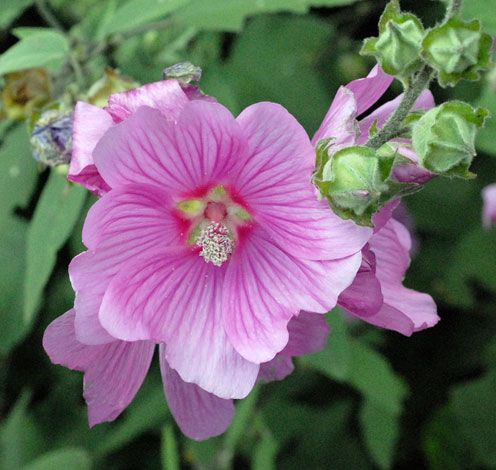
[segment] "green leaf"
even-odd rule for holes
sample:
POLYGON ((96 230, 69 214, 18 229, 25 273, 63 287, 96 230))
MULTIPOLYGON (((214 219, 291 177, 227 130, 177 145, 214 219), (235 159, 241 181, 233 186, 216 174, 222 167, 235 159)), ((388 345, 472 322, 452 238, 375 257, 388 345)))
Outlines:
POLYGON ((487 119, 483 128, 479 129, 476 142, 477 149, 491 155, 496 156, 496 147, 494 143, 494 137, 496 134, 496 93, 486 83, 481 95, 475 104, 489 109, 491 117, 487 119))
POLYGON ((178 451, 177 441, 174 434, 174 430, 172 424, 167 424, 162 431, 162 445, 161 449, 162 465, 163 470, 180 470, 180 463, 178 451))
POLYGON ((496 293, 496 264, 489 254, 494 253, 494 248, 496 245, 496 230, 485 231, 479 224, 462 237, 454 248, 451 248, 453 255, 451 262, 445 268, 445 281, 450 290, 446 294, 446 300, 452 304, 466 307, 470 307, 473 303, 475 299, 472 289, 472 284, 474 280, 492 292, 496 293))
POLYGON ((463 16, 467 21, 475 18, 480 19, 483 25, 483 30, 493 35, 496 35, 496 15, 492 14, 488 14, 488 12, 496 12, 496 0, 470 0, 463 2, 463 11, 462 9, 463 16))
POLYGON ((0 430, 0 468, 5 469, 14 470, 21 469, 26 462, 31 459, 43 448, 42 437, 37 427, 35 421, 28 415, 28 406, 30 401, 31 393, 27 392, 22 392, 9 414, 1 423, 0 430))
POLYGON ((53 30, 48 30, 30 35, 21 40, 0 56, 0 75, 20 70, 36 67, 46 66, 63 61, 69 55, 69 45, 65 36, 58 32, 53 30))
POLYGON ((23 300, 23 281, 25 273, 25 263, 22 255, 25 251, 27 222, 14 214, 14 210, 19 207, 25 207, 28 203, 36 183, 38 174, 31 152, 28 137, 25 125, 16 125, 7 135, 3 145, 0 150, 0 237, 1 241, 0 246, 0 310, 2 317, 2 327, 0 331, 0 355, 7 353, 21 338, 26 331, 22 320, 23 300))
POLYGON ((68 447, 66 448, 58 449, 48 453, 40 457, 23 468, 26 470, 49 470, 60 469, 83 470, 91 470, 92 467, 90 455, 83 449, 73 448, 68 447))
POLYGON ((24 312, 24 321, 28 326, 32 321, 44 287, 50 276, 56 261, 57 252, 63 245, 71 233, 80 213, 88 192, 83 187, 68 182, 65 176, 53 169, 44 188, 28 230, 26 257, 27 268, 24 286, 25 301, 24 312))
POLYGON ((279 446, 269 429, 264 428, 261 437, 255 445, 253 452, 253 457, 251 469, 254 470, 276 470, 276 459, 279 446))
POLYGON ((185 7, 181 9, 174 15, 174 19, 179 22, 187 25, 191 25, 203 29, 207 29, 231 31, 239 31, 243 28, 244 20, 249 16, 257 14, 284 11, 284 12, 303 13, 307 12, 311 6, 339 6, 353 3, 358 0, 271 0, 257 1, 235 0, 211 0, 207 2, 203 0, 191 0, 185 7))
POLYGON ((35 34, 51 31, 53 31, 48 28, 44 27, 19 27, 12 29, 12 34, 14 34, 17 38, 21 40, 26 38, 35 34))
POLYGON ((147 23, 161 19, 170 13, 189 3, 189 0, 128 0, 124 5, 117 10, 110 21, 105 24, 104 29, 105 34, 120 33, 128 31, 141 26, 147 23))
POLYGON ((9 27, 11 23, 17 19, 33 2, 35 0, 0 0, 0 28, 5 29, 9 27))
POLYGON ((395 446, 398 439, 400 427, 399 415, 390 411, 384 409, 366 400, 365 400, 361 407, 360 414, 361 429, 367 449, 375 464, 381 469, 385 470, 392 468, 395 446))
POLYGON ((496 467, 496 440, 494 436, 496 425, 496 370, 492 370, 490 373, 478 380, 473 381, 454 387, 452 394, 452 402, 453 411, 460 427, 460 429, 470 443, 479 462, 492 468, 496 467))
POLYGON ((384 356, 357 340, 352 340, 352 359, 350 369, 350 375, 348 382, 355 388, 360 391, 369 404, 377 407, 392 414, 400 414, 403 408, 403 402, 408 394, 408 388, 403 379, 397 376, 384 356))
POLYGON ((331 330, 331 334, 329 335, 325 349, 316 353, 303 356, 298 361, 321 372, 334 380, 343 381, 347 379, 350 375, 350 371, 352 356, 350 340, 348 337, 347 326, 343 314, 337 311, 327 316, 327 320, 331 330))

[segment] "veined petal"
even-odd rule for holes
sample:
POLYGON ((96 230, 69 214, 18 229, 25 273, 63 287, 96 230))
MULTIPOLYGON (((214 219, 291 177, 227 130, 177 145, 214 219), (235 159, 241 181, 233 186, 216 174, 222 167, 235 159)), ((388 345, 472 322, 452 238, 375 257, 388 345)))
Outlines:
POLYGON ((207 392, 194 383, 188 383, 182 380, 177 372, 170 368, 165 357, 165 345, 160 344, 160 364, 165 393, 170 410, 183 433, 191 439, 202 440, 222 434, 228 427, 234 414, 234 406, 231 399, 224 399, 207 392))
POLYGON ((184 381, 195 383, 205 390, 224 398, 242 398, 248 394, 255 382, 259 366, 244 359, 235 351, 225 335, 222 319, 221 293, 224 287, 225 266, 218 267, 206 262, 195 252, 187 247, 162 252, 158 251, 149 256, 133 260, 113 278, 106 291, 100 310, 99 317, 103 326, 112 336, 130 341, 145 339, 167 344, 166 359, 171 367, 175 369, 184 381))
POLYGON ((220 104, 197 100, 188 103, 183 109, 176 123, 169 121, 157 110, 142 106, 130 117, 107 132, 99 142, 94 152, 94 159, 99 171, 110 186, 117 187, 132 183, 154 185, 174 194, 188 194, 202 187, 222 183, 238 163, 245 158, 246 144, 240 128, 228 110, 220 104))
POLYGON ((180 85, 176 80, 165 80, 144 85, 140 87, 127 91, 114 94, 109 97, 109 111, 120 120, 125 119, 138 110, 141 106, 147 106, 159 110, 167 119, 176 120, 182 109, 189 101, 186 95, 180 85))
POLYGON ((99 249, 99 243, 115 246, 117 252, 121 244, 126 244, 125 249, 131 249, 133 244, 141 245, 150 237, 157 237, 152 241, 167 247, 180 241, 181 226, 178 220, 173 216, 174 204, 169 195, 159 187, 144 184, 140 185, 128 185, 114 189, 95 203, 89 211, 83 227, 83 243, 91 250, 99 249))
POLYGON ((248 139, 250 155, 245 165, 240 167, 239 172, 233 176, 233 185, 239 194, 247 204, 250 213, 283 249, 294 256, 310 259, 333 259, 345 257, 357 252, 367 242, 372 230, 341 219, 330 210, 326 201, 318 201, 314 188, 310 181, 315 162, 315 151, 303 129, 291 115, 281 106, 271 103, 259 103, 246 109, 237 119, 248 139))
POLYGON ((76 312, 75 328, 78 340, 87 344, 101 344, 115 340, 100 324, 98 314, 105 290, 112 279, 124 264, 150 250, 177 244, 181 236, 177 221, 172 215, 171 202, 167 195, 157 188, 145 185, 139 186, 128 185, 113 190, 100 199, 90 210, 83 229, 83 240, 90 250, 77 256, 71 263, 69 269, 72 284, 76 292, 75 308, 76 312))
POLYGON ((315 134, 312 140, 312 144, 316 146, 319 140, 327 138, 335 138, 330 144, 335 148, 339 146, 353 145, 360 132, 356 121, 357 113, 357 105, 354 94, 348 89, 342 86, 338 90, 334 99, 321 125, 315 134))
POLYGON ((291 356, 287 356, 279 353, 271 360, 267 362, 260 364, 260 368, 258 376, 259 381, 269 382, 278 380, 282 380, 292 373, 294 369, 294 365, 291 356))
POLYGON ((383 304, 383 296, 381 290, 381 285, 376 275, 376 261, 374 255, 367 246, 362 249, 362 262, 357 274, 351 285, 340 294, 338 304, 349 312, 361 317, 368 317, 377 313, 381 308, 383 304))
POLYGON ((399 311, 412 321, 412 328, 411 332, 405 332, 403 327, 401 331, 392 325, 385 328, 396 329, 404 334, 409 334, 435 325, 439 320, 436 310, 436 306, 433 300, 429 295, 403 287, 402 282, 410 261, 409 252, 411 244, 411 239, 407 230, 403 225, 394 219, 390 219, 388 223, 370 239, 370 246, 376 257, 376 275, 380 281, 385 304, 399 311))
POLYGON ((84 186, 91 191, 99 195, 106 193, 110 188, 100 175, 94 163, 92 153, 97 143, 104 134, 113 124, 112 117, 104 110, 96 106, 83 102, 78 102, 75 109, 72 148, 73 146, 71 161, 68 175, 68 179, 84 186))
POLYGON ((151 342, 142 341, 130 343, 121 341, 117 341, 101 346, 88 346, 81 343, 75 337, 74 325, 75 311, 70 310, 50 324, 44 334, 43 345, 52 362, 73 369, 84 371, 84 397, 87 402, 90 426, 106 421, 113 421, 131 402, 142 383, 150 365, 155 345, 151 342))
POLYGON ((298 259, 281 250, 266 232, 257 227, 247 234, 241 246, 234 252, 227 269, 223 297, 223 314, 227 335, 238 352, 249 361, 259 363, 269 361, 287 345, 289 336, 287 326, 290 319, 302 310, 306 310, 318 313, 325 313, 334 307, 338 296, 352 281, 359 267, 361 258, 360 253, 343 259, 328 261, 315 261, 298 259))
POLYGON ((395 77, 385 74, 380 66, 376 65, 371 70, 367 77, 358 79, 351 82, 346 85, 346 88, 350 90, 354 95, 357 105, 357 115, 360 115, 368 109, 379 100, 379 99, 387 90, 395 77))
POLYGON ((286 346, 280 353, 287 356, 300 356, 317 352, 325 348, 328 335, 331 331, 327 324, 325 316, 319 314, 302 311, 297 316, 291 319, 288 325, 289 340, 286 346))

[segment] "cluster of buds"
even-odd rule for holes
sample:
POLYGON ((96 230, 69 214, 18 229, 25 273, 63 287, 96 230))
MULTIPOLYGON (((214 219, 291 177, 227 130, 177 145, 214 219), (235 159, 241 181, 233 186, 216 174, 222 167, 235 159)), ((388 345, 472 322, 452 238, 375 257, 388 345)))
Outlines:
POLYGON ((385 72, 403 79, 418 71, 426 64, 432 67, 441 86, 454 86, 460 79, 479 80, 478 71, 489 67, 492 38, 481 31, 481 26, 479 21, 464 22, 454 15, 442 24, 427 30, 424 29, 419 18, 412 14, 402 12, 399 5, 399 0, 391 0, 380 19, 378 37, 366 39, 361 53, 375 56, 385 72))
POLYGON ((430 29, 424 28, 419 18, 412 14, 402 12, 398 0, 391 0, 380 19, 378 37, 365 39, 362 53, 374 55, 386 74, 395 76, 405 85, 405 96, 397 108, 380 130, 375 121, 370 128, 368 141, 350 147, 334 146, 332 137, 321 140, 316 145, 317 159, 313 181, 323 198, 327 199, 334 212, 344 219, 352 219, 360 225, 373 226, 372 216, 388 202, 421 189, 423 184, 437 175, 450 177, 471 178, 475 176, 469 169, 475 154, 475 141, 477 129, 483 126, 489 112, 483 108, 474 109, 466 103, 454 101, 444 103, 427 111, 421 110, 411 111, 412 105, 435 76, 441 86, 453 86, 461 79, 478 80, 478 71, 489 66, 491 37, 482 32, 479 21, 464 22, 455 16, 456 10, 450 7, 443 23, 430 29), (404 158, 405 150, 413 159, 404 158))

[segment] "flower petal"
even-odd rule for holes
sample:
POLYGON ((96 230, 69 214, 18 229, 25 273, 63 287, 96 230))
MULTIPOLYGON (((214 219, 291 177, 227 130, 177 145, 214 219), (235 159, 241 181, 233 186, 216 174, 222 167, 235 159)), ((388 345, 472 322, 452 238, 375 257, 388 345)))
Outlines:
POLYGON ((352 146, 360 133, 356 120, 357 114, 357 104, 353 93, 348 89, 344 87, 340 87, 321 125, 315 134, 312 140, 312 144, 316 146, 319 140, 331 137, 335 139, 331 142, 334 152, 336 147, 341 146, 352 146))
POLYGON ((70 310, 50 324, 44 334, 43 345, 52 362, 73 369, 84 371, 84 397, 87 402, 90 426, 106 421, 112 421, 127 407, 134 397, 142 383, 150 365, 155 345, 151 342, 141 341, 132 343, 117 341, 101 346, 88 346, 81 343, 75 337, 74 325, 75 311, 70 310))
POLYGON ((292 318, 288 324, 289 340, 286 346, 280 354, 288 356, 300 356, 317 352, 325 348, 330 329, 324 315, 301 311, 297 316, 292 318))
POLYGON ((353 92, 357 105, 357 115, 360 115, 368 109, 379 100, 379 99, 387 90, 395 77, 385 74, 380 66, 376 65, 371 70, 367 77, 358 79, 351 82, 346 85, 346 88, 353 92))
POLYGON ((343 259, 330 261, 314 261, 298 259, 281 250, 266 232, 256 226, 246 235, 242 245, 238 247, 229 263, 224 286, 223 314, 227 335, 238 352, 249 361, 259 363, 269 361, 287 345, 289 336, 287 326, 290 319, 302 310, 325 313, 334 307, 338 296, 352 281, 359 267, 361 258, 360 253, 343 259))
POLYGON ((366 245, 362 251, 362 263, 352 284, 340 294, 338 304, 351 313, 361 317, 366 317, 376 314, 381 308, 383 304, 383 296, 381 290, 381 285, 376 276, 376 270, 375 266, 376 262, 374 255, 366 245))
POLYGON ((104 110, 96 106, 83 102, 78 102, 75 108, 72 147, 73 147, 71 161, 68 176, 69 180, 81 184, 91 191, 99 195, 106 193, 110 188, 100 175, 94 164, 92 153, 97 143, 107 130, 114 124, 111 116, 104 110))
POLYGON ((388 223, 370 239, 370 246, 376 257, 376 274, 380 282, 385 304, 399 311, 412 321, 412 329, 408 332, 400 331, 393 323, 384 327, 399 331, 404 334, 410 334, 414 331, 418 331, 435 325, 439 320, 436 310, 436 306, 431 296, 403 287, 402 282, 410 261, 409 251, 411 244, 411 238, 406 228, 396 220, 390 219, 388 223))
POLYGON ((366 243, 371 233, 370 229, 358 226, 351 221, 344 221, 334 214, 329 208, 326 201, 318 201, 314 188, 310 181, 315 162, 315 151, 303 129, 293 117, 281 106, 271 103, 260 103, 249 107, 237 118, 248 139, 250 157, 237 175, 233 175, 233 185, 247 204, 251 214, 283 249, 294 256, 310 259, 334 259, 348 256, 358 251, 366 243))
POLYGON ((241 398, 247 395, 253 386, 258 372, 258 364, 249 363, 235 351, 225 335, 221 314, 221 294, 224 282, 225 266, 218 267, 206 262, 189 248, 178 248, 163 252, 157 251, 149 256, 133 260, 114 277, 106 291, 100 310, 99 318, 102 324, 112 336, 127 340, 149 339, 158 343, 165 342, 167 346, 166 358, 171 367, 177 371, 183 380, 196 383, 205 390, 224 398, 241 398))
POLYGON ((176 80, 166 80, 148 84, 131 90, 114 94, 109 97, 109 112, 117 118, 117 122, 125 119, 138 110, 141 106, 147 106, 159 110, 166 118, 176 120, 182 109, 189 101, 186 95, 180 85, 176 80))
POLYGON ((294 369, 293 361, 291 356, 287 356, 279 353, 271 360, 267 362, 260 364, 260 368, 258 376, 258 380, 266 382, 276 381, 282 380, 292 373, 294 369))
POLYGON ((187 194, 202 187, 223 182, 246 152, 246 143, 240 128, 228 110, 220 104, 197 100, 188 103, 183 109, 176 123, 169 121, 157 110, 146 107, 140 108, 126 120, 110 129, 99 142, 94 152, 94 157, 98 170, 112 188, 132 183, 154 185, 174 194, 187 194))
POLYGON ((99 200, 90 210, 83 229, 83 241, 91 250, 81 254, 72 260, 69 270, 72 284, 76 292, 75 308, 76 312, 76 334, 79 341, 88 344, 100 344, 115 340, 99 323, 98 313, 105 290, 113 277, 125 263, 152 248, 165 247, 175 244, 179 241, 180 229, 178 222, 172 215, 171 202, 167 195, 157 188, 150 186, 127 185, 126 187, 114 189, 99 200))
POLYGON ((483 224, 486 229, 490 228, 492 224, 496 224, 496 184, 486 186, 482 191, 483 205, 483 212, 482 214, 483 224))
POLYGON ((202 440, 222 434, 228 427, 234 414, 234 406, 232 400, 220 398, 204 390, 197 385, 183 381, 177 372, 170 368, 165 357, 165 346, 160 344, 160 364, 164 386, 164 390, 170 410, 183 433, 191 439, 202 440))

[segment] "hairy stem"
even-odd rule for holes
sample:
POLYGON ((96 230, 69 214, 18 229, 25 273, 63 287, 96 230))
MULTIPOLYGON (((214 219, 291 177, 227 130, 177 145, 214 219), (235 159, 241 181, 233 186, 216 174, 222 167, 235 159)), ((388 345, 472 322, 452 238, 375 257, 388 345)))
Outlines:
POLYGON ((451 0, 449 5, 448 5, 445 17, 444 22, 448 21, 452 16, 456 15, 460 12, 462 5, 463 0, 451 0))
POLYGON ((393 138, 399 135, 400 131, 404 130, 403 123, 404 119, 408 116, 416 101, 421 94, 428 86, 433 76, 433 71, 431 67, 425 65, 421 71, 417 75, 413 81, 411 87, 406 90, 399 105, 383 126, 374 137, 370 138, 365 145, 375 150, 393 138))

